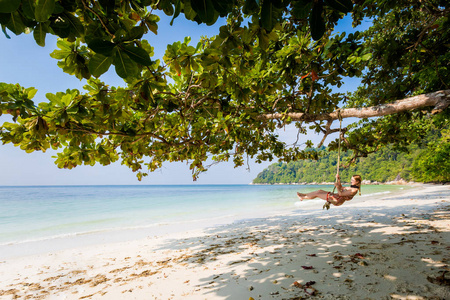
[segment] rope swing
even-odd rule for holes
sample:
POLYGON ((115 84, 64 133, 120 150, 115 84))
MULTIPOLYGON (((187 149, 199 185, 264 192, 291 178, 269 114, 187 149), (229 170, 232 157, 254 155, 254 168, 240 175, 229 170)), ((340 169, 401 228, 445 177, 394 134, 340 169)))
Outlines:
MULTIPOLYGON (((339 133, 338 153, 337 170, 337 175, 339 175, 340 165, 340 155, 341 141, 342 123, 342 118, 340 112, 340 110, 338 110, 338 117, 340 122, 339 133)), ((323 207, 324 210, 326 208, 327 210, 330 209, 330 202, 326 201, 323 207)), ((335 185, 332 193, 334 193, 336 188, 336 185, 335 185)), ((336 181, 337 183, 337 179, 336 177, 336 181)))

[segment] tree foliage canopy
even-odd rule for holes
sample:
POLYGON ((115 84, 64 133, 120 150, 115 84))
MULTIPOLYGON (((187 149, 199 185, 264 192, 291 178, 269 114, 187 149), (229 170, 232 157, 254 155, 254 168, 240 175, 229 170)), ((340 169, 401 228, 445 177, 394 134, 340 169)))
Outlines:
MULTIPOLYGON (((32 102, 36 89, 22 87, 18 84, 0 83, 0 113, 12 115, 13 123, 5 122, 0 128, 0 138, 3 143, 11 143, 28 152, 37 150, 58 149, 57 165, 62 168, 72 168, 81 164, 109 164, 118 160, 138 173, 138 179, 159 167, 166 161, 187 161, 195 178, 208 167, 204 164, 210 158, 215 162, 233 160, 236 166, 243 165, 247 156, 258 162, 278 158, 283 161, 315 158, 317 153, 299 145, 312 146, 304 137, 292 146, 279 140, 276 129, 294 123, 302 135, 309 127, 326 136, 338 130, 331 128, 333 120, 348 116, 363 118, 343 129, 344 150, 352 150, 354 157, 364 156, 389 143, 401 148, 426 134, 426 125, 435 117, 431 112, 446 116, 438 119, 448 123, 450 40, 449 1, 437 0, 416 1, 328 0, 217 0, 0 0, 0 22, 5 35, 31 33, 38 45, 44 46, 47 34, 58 36, 57 48, 51 54, 63 71, 88 81, 84 91, 72 90, 46 95, 48 101, 32 102), (191 45, 189 37, 168 46, 162 61, 153 59, 153 48, 147 39, 152 34, 158 34, 159 10, 175 19, 181 15, 190 20, 208 25, 214 24, 219 17, 227 17, 227 22, 214 37, 203 37, 197 45, 191 45), (370 18, 372 26, 365 32, 334 34, 333 30, 339 20, 350 12, 355 26, 370 18), (347 77, 359 77, 363 82, 357 91, 349 95, 333 92, 332 87, 341 87, 347 77), (126 83, 126 87, 111 87, 98 78, 112 68, 126 83), (390 104, 405 97, 410 106, 390 104), (369 115, 357 113, 363 108, 373 112, 369 115), (356 109, 356 114, 349 114, 350 109, 356 109)), ((330 144, 330 149, 336 149, 335 142, 330 144)))
MULTIPOLYGON (((365 157, 358 158, 357 163, 340 169, 340 175, 343 180, 349 180, 353 174, 360 174, 363 180, 375 181, 382 183, 390 181, 397 181, 401 179, 408 181, 423 182, 450 182, 450 162, 447 157, 450 152, 450 128, 439 129, 430 124, 430 129, 426 137, 418 143, 413 143, 408 146, 408 152, 395 151, 390 147, 386 147, 365 157)), ((313 160, 292 161, 288 163, 276 163, 263 170, 252 182, 257 184, 298 183, 311 183, 334 182, 338 160, 338 153, 327 151, 324 146, 317 150, 320 157, 317 161, 313 160)), ((341 161, 346 162, 352 158, 352 152, 348 151, 341 154, 341 161)))

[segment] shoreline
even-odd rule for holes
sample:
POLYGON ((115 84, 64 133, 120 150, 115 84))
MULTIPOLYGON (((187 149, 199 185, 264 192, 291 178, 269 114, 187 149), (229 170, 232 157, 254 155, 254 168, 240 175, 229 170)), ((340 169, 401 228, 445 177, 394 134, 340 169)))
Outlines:
POLYGON ((39 299, 63 298, 70 299, 228 299, 297 299, 294 297, 312 297, 320 299, 450 299, 450 276, 443 271, 449 271, 450 229, 450 191, 447 186, 424 184, 419 188, 389 195, 378 195, 372 199, 355 199, 339 207, 333 207, 328 211, 322 209, 322 205, 312 208, 296 208, 290 212, 197 229, 119 242, 113 242, 0 260, 0 299, 24 299, 28 297, 39 299))
MULTIPOLYGON (((223 211, 218 215, 204 215, 200 218, 179 220, 162 220, 157 223, 147 223, 134 226, 129 225, 114 227, 114 223, 111 227, 96 228, 85 231, 70 231, 53 235, 30 237, 26 239, 21 239, 5 241, 0 242, 0 261, 11 258, 39 254, 44 254, 48 252, 56 252, 73 248, 77 248, 101 244, 131 241, 145 238, 149 236, 163 236, 182 232, 186 232, 224 225, 230 224, 244 220, 269 217, 275 214, 289 214, 295 209, 301 209, 305 210, 321 208, 323 204, 323 200, 307 200, 302 202, 298 201, 297 197, 293 196, 291 200, 287 203, 285 197, 280 198, 284 204, 280 206, 255 207, 251 210, 243 210, 231 212, 227 215, 223 215, 223 211)), ((363 201, 370 197, 377 197, 381 195, 394 195, 398 193, 403 193, 405 189, 417 189, 421 186, 403 185, 400 189, 381 192, 377 192, 367 193, 366 189, 361 196, 355 197, 351 202, 363 201)), ((296 195, 293 190, 291 195, 296 195)))

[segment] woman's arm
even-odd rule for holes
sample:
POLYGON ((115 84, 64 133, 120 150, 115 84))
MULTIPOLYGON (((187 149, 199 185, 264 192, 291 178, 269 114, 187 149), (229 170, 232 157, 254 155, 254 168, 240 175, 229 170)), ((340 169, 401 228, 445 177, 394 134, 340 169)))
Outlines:
POLYGON ((343 188, 343 189, 338 191, 338 195, 341 196, 345 196, 345 197, 349 196, 351 197, 355 196, 358 191, 358 189, 347 187, 349 188, 343 188))
POLYGON ((339 197, 340 196, 348 196, 353 197, 358 191, 358 189, 347 187, 348 188, 343 188, 343 187, 340 180, 340 177, 337 173, 336 177, 337 181, 336 179, 335 185, 337 189, 339 197))

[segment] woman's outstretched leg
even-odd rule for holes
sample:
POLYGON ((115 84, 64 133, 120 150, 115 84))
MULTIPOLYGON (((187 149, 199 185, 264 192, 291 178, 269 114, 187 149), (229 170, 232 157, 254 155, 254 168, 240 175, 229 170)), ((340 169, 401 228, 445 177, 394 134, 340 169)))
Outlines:
POLYGON ((297 195, 301 201, 305 199, 309 199, 320 198, 336 206, 338 206, 342 205, 343 202, 340 202, 333 197, 331 196, 327 196, 329 192, 321 190, 318 190, 313 192, 305 194, 304 194, 297 192, 297 195))
POLYGON ((328 192, 323 190, 318 190, 313 192, 312 192, 305 194, 304 194, 297 192, 297 195, 301 201, 305 199, 309 199, 320 198, 324 200, 327 200, 327 196, 328 192))

